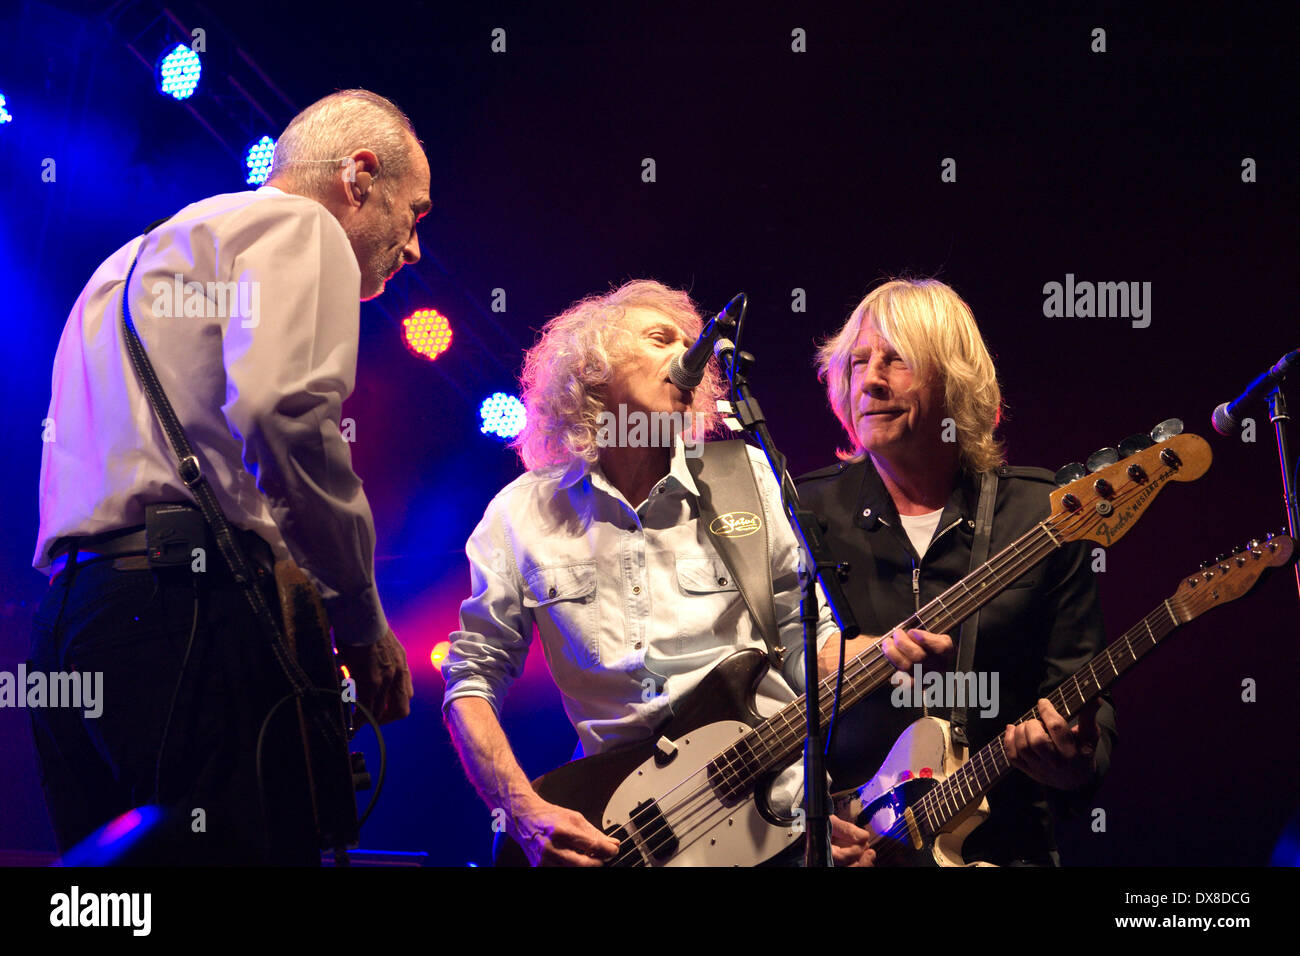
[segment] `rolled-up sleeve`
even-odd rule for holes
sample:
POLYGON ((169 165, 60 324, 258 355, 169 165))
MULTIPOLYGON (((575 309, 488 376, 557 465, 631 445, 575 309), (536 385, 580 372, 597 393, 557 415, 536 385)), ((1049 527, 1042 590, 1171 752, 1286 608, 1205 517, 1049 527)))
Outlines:
POLYGON ((522 673, 532 638, 533 618, 523 602, 518 572, 503 526, 501 498, 497 498, 491 504, 465 546, 471 574, 471 596, 462 603, 460 611, 460 629, 449 634, 450 648, 441 670, 446 683, 443 704, 444 709, 453 700, 464 697, 480 697, 488 700, 498 715, 510 684, 522 673))
POLYGON ((224 413, 234 433, 242 440, 244 464, 255 477, 290 553, 319 586, 338 643, 352 645, 375 644, 389 629, 374 580, 375 534, 372 513, 340 428, 342 402, 354 388, 358 345, 360 276, 354 253, 340 225, 322 205, 298 196, 280 200, 253 204, 223 235, 221 254, 231 258, 226 280, 235 282, 254 308, 230 319, 223 335, 223 354, 227 376, 224 413))

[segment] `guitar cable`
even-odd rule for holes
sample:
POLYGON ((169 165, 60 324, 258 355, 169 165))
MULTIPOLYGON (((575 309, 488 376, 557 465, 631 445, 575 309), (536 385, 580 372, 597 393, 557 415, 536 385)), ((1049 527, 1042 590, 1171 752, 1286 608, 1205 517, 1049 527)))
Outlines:
MULTIPOLYGON (((191 627, 176 684, 171 699, 165 720, 155 768, 155 784, 152 803, 161 806, 161 776, 165 753, 170 733, 171 725, 179 695, 187 672, 197 632, 200 600, 197 574, 191 574, 191 581, 193 596, 193 607, 191 627)), ((157 585, 157 573, 155 569, 155 588, 157 585)))
MULTIPOLYGON (((357 700, 353 705, 369 726, 374 727, 380 758, 380 767, 373 794, 365 810, 358 818, 357 827, 358 832, 375 808, 381 795, 386 776, 387 762, 386 747, 380 727, 368 708, 357 700)), ((264 808, 267 804, 263 762, 263 753, 266 734, 271 721, 277 712, 284 704, 300 699, 296 692, 291 691, 273 705, 262 722, 259 732, 255 755, 255 765, 258 794, 264 808)), ((307 689, 308 694, 324 695, 337 702, 339 691, 334 688, 311 687, 307 689)), ((304 704, 308 704, 307 698, 301 698, 304 704)))

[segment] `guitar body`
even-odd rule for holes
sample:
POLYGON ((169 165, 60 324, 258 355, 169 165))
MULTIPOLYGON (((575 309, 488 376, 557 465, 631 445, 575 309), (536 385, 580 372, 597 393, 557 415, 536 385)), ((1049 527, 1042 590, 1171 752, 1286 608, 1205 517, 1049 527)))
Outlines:
POLYGON ((968 834, 988 818, 989 808, 986 798, 971 805, 931 839, 909 816, 909 811, 920 797, 932 790, 964 764, 968 756, 966 748, 953 745, 948 721, 925 716, 912 724, 897 740, 874 777, 850 797, 841 808, 861 827, 881 836, 881 841, 873 844, 877 852, 877 865, 904 866, 982 866, 991 864, 964 862, 960 850, 968 834))
MULTIPOLYGON (((767 805, 765 794, 772 777, 765 778, 755 790, 736 799, 722 799, 707 765, 763 720, 754 710, 755 691, 768 666, 764 653, 750 649, 733 654, 711 670, 651 740, 566 764, 532 782, 535 790, 546 801, 578 811, 598 829, 620 841, 621 851, 613 865, 650 866, 755 866, 802 840, 802 828, 767 805)), ((499 833, 493 855, 496 866, 526 866, 529 862, 517 842, 499 833)))

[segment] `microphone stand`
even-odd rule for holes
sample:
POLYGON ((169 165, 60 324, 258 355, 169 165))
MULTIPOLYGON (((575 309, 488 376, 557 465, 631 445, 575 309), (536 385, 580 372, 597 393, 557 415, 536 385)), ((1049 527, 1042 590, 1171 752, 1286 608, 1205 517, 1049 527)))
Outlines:
MULTIPOLYGON (((1268 394, 1269 416, 1275 427, 1277 445, 1281 468, 1283 493, 1289 532, 1293 540, 1297 540, 1297 532, 1300 528, 1300 508, 1297 504, 1297 498, 1289 467, 1290 458, 1286 435, 1286 424, 1290 421, 1285 400, 1280 383, 1268 394)), ((1300 596, 1300 560, 1292 563, 1296 579, 1298 596, 1300 596)))
POLYGON ((767 458, 780 486, 783 508, 801 545, 804 569, 800 619, 803 629, 807 736, 804 754, 804 782, 806 823, 805 866, 826 867, 832 865, 829 825, 829 795, 827 787, 819 692, 816 633, 819 607, 816 587, 819 582, 845 641, 857 636, 860 630, 843 591, 843 581, 847 578, 848 564, 835 563, 821 534, 824 524, 815 512, 802 507, 794 483, 787 470, 785 458, 776 447, 763 414, 748 385, 747 375, 756 358, 748 352, 722 348, 719 342, 718 357, 731 382, 735 415, 746 432, 752 434, 767 458))

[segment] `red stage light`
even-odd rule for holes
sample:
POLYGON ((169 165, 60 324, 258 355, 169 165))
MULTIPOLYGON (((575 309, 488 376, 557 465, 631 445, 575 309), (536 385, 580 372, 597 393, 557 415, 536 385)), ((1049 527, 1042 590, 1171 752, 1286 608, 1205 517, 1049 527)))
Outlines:
POLYGON ((448 319, 435 309, 421 309, 413 313, 402 322, 406 345, 411 351, 432 361, 449 348, 452 340, 452 332, 448 319))

